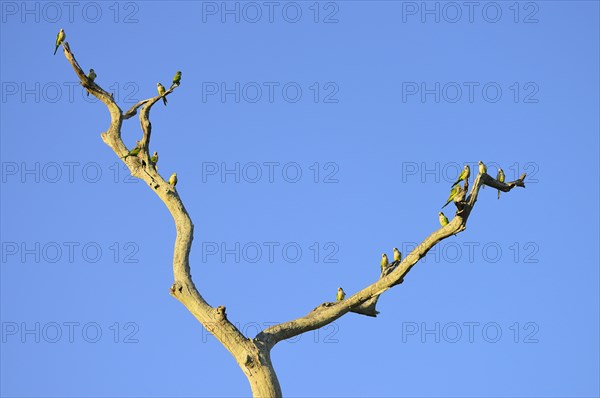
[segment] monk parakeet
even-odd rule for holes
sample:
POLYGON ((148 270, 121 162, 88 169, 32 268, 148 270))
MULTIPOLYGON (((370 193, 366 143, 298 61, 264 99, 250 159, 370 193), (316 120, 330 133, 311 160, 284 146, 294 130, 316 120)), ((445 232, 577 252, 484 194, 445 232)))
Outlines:
POLYGON ((155 151, 151 157, 150 160, 154 165, 156 165, 158 161, 158 153, 155 151))
POLYGON ((468 179, 470 175, 470 167, 467 165, 465 165, 457 180, 456 181, 452 186, 453 187, 458 184, 463 180, 468 180, 468 179))
POLYGON ((389 263, 387 255, 384 253, 383 252, 380 264, 381 266, 381 271, 383 272, 388 267, 389 263))
POLYGON ((161 83, 157 83, 157 89, 160 96, 162 96, 163 101, 165 106, 167 105, 167 101, 166 97, 163 96, 165 94, 166 91, 164 87, 161 83))
POLYGON ((170 177, 168 182, 169 182, 170 185, 174 186, 176 185, 178 181, 177 174, 174 172, 170 177))
MULTIPOLYGON (((500 168, 499 167, 497 177, 497 181, 504 183, 505 181, 505 175, 502 169, 500 168)), ((500 197, 500 190, 498 190, 498 200, 500 197)))
POLYGON ((457 185, 452 188, 446 203, 442 207, 442 208, 446 207, 449 203, 455 199, 460 193, 464 191, 462 187, 459 185, 457 185))
POLYGON ((174 86, 178 86, 180 85, 181 77, 181 71, 177 71, 173 79, 172 83, 172 87, 174 86))
POLYGON ((61 28, 57 35, 55 47, 54 54, 55 55, 59 46, 62 44, 66 37, 66 34, 62 28, 61 28))
MULTIPOLYGON (((97 76, 93 68, 91 68, 89 72, 87 77, 93 82, 94 82, 97 76)), ((88 97, 90 93, 88 89, 87 91, 87 95, 88 97)))
POLYGON ((479 172, 480 174, 487 173, 487 168, 485 164, 481 161, 478 162, 479 168, 479 172))
POLYGON ((337 291, 336 300, 338 301, 342 301, 344 300, 346 295, 342 288, 340 286, 337 291))
POLYGON ((141 150, 141 145, 140 141, 136 141, 136 146, 125 155, 121 158, 124 159, 125 159, 130 156, 137 156, 141 150))
POLYGON ((439 221, 442 227, 446 226, 449 222, 448 218, 445 216, 443 212, 439 212, 438 214, 439 218, 439 221))
POLYGON ((400 251, 396 248, 393 249, 394 257, 394 262, 396 265, 400 263, 402 260, 402 255, 400 251))

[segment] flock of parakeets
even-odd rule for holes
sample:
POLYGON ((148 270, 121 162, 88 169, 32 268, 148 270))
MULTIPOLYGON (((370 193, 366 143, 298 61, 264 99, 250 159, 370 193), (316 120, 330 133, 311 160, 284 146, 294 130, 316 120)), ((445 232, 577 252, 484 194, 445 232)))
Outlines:
MULTIPOLYGON (((466 164, 455 182, 452 184, 451 191, 446 203, 441 207, 443 208, 453 201, 458 202, 464 200, 466 194, 466 190, 458 184, 462 181, 468 181, 470 174, 470 167, 466 164)), ((383 253, 381 257, 380 267, 382 276, 388 267, 398 265, 402 260, 402 253, 396 248, 394 248, 394 262, 390 264, 388 259, 387 254, 383 253)), ((439 221, 442 227, 448 225, 449 221, 441 210, 438 214, 439 221)), ((341 301, 345 299, 346 294, 340 286, 339 286, 336 297, 337 301, 341 301)), ((504 183, 505 181, 505 175, 502 169, 498 168, 497 181, 504 183)), ((478 163, 480 174, 487 173, 487 167, 481 160, 478 163)), ((498 200, 500 197, 500 190, 498 190, 498 200)))
MULTIPOLYGON (((66 39, 66 34, 62 28, 61 28, 56 38, 54 54, 55 55, 59 47, 66 39)), ((141 142, 136 140, 136 146, 125 155, 121 157, 124 160, 131 156, 137 156, 141 150, 141 142)), ((157 83, 158 94, 162 97, 163 103, 167 106, 167 99, 163 95, 167 92, 161 83, 157 83)), ((180 85, 182 72, 178 70, 173 78, 171 88, 180 85)), ((156 150, 150 158, 150 161, 156 169, 158 169, 157 165, 158 159, 158 154, 156 150)), ((178 183, 177 174, 173 172, 168 181, 171 186, 174 186, 178 183)), ((91 82, 94 82, 97 76, 93 68, 89 70, 87 77, 91 82)), ((89 97, 89 90, 87 90, 87 94, 89 97)))
MULTIPOLYGON (((466 164, 455 182, 452 184, 451 191, 446 203, 441 207, 443 208, 453 201, 458 202, 463 201, 466 194, 466 190, 458 184, 462 181, 468 181, 470 174, 470 167, 466 164)), ((446 226, 449 222, 447 217, 441 211, 438 213, 439 221, 442 227, 446 226)), ((502 169, 499 167, 496 180, 503 183, 505 182, 505 175, 502 169)), ((485 164, 481 161, 479 161, 478 164, 480 174, 487 173, 487 168, 485 164)), ((500 190, 498 190, 498 200, 500 197, 500 190)))

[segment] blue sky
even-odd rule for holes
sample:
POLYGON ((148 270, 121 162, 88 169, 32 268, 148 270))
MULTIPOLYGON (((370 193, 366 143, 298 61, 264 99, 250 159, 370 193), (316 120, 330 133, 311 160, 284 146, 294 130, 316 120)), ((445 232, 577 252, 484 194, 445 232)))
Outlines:
MULTIPOLYGON (((156 81, 168 85, 176 69, 183 72, 182 84, 164 105, 152 108, 152 149, 160 153, 159 170, 165 178, 178 171, 178 189, 197 227, 191 257, 194 281, 211 306, 226 305, 229 318, 252 338, 260 328, 302 316, 322 302, 332 300, 339 285, 350 295, 377 279, 380 255, 396 246, 406 252, 438 227, 437 214, 460 167, 483 160, 493 176, 501 166, 510 180, 527 171, 527 187, 500 196, 489 188, 482 191, 466 231, 441 243, 396 287, 380 298, 378 319, 349 314, 328 327, 274 347, 273 360, 285 396, 599 396, 599 77, 599 5, 595 1, 475 2, 472 9, 460 2, 339 1, 335 2, 158 2, 2 2, 1 7, 1 240, 1 396, 21 397, 248 396, 250 387, 233 359, 167 291, 172 281, 171 257, 175 230, 165 206, 140 182, 135 182, 100 137, 110 121, 103 105, 86 97, 61 51, 52 56, 57 31, 62 27, 82 68, 95 68, 100 86, 114 93, 122 109, 155 94, 156 81)), ((142 135, 136 117, 123 124, 123 137, 130 147, 142 135)))

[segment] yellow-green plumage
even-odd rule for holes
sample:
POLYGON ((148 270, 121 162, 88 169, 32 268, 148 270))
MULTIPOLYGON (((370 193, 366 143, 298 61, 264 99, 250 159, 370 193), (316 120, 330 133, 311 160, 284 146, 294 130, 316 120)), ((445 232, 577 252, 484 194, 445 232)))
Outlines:
POLYGON ((174 173, 170 176, 168 183, 169 182, 170 185, 174 186, 176 185, 178 181, 177 175, 178 174, 174 173))
POLYGON ((181 81, 181 71, 177 71, 174 77, 172 82, 172 86, 179 86, 181 81))
POLYGON ((462 171, 458 177, 456 181, 452 186, 453 187, 458 184, 463 180, 468 180, 468 179, 470 175, 470 167, 467 165, 465 165, 462 171))
MULTIPOLYGON (((504 183, 505 181, 505 175, 502 169, 500 168, 499 167, 497 177, 497 181, 504 183)), ((501 192, 499 189, 498 191, 498 195, 497 196, 499 200, 501 192)))
POLYGON ((124 159, 125 159, 130 156, 137 156, 141 150, 141 145, 140 141, 136 141, 136 146, 132 149, 125 155, 121 158, 124 159))
POLYGON ((158 161, 158 153, 155 151, 151 157, 150 160, 154 165, 156 165, 158 161))
POLYGON ((402 255, 400 251, 396 248, 393 249, 394 255, 394 262, 396 263, 400 263, 402 260, 402 255))
POLYGON ((479 173, 482 174, 487 173, 487 168, 485 164, 481 161, 478 162, 479 169, 479 173))
POLYGON ((160 96, 162 97, 164 105, 166 106, 167 104, 167 100, 165 96, 164 98, 164 95, 166 91, 164 87, 161 83, 157 83, 157 90, 160 96))
POLYGON ((342 288, 340 286, 337 291, 336 298, 337 301, 342 301, 344 300, 346 295, 342 288))
POLYGON ((443 208, 447 206, 459 193, 463 191, 462 187, 459 186, 461 185, 457 185, 452 188, 446 203, 441 207, 443 208))
POLYGON ((381 266, 381 270, 382 272, 386 269, 389 264, 388 258, 386 254, 384 253, 383 252, 380 264, 381 266))
POLYGON ((449 221, 447 217, 445 216, 443 212, 439 212, 438 214, 439 218, 439 221, 442 227, 448 225, 449 221))
POLYGON ((54 56, 56 53, 58 48, 64 41, 66 37, 66 34, 62 28, 61 28, 57 35, 57 36, 55 44, 54 56))

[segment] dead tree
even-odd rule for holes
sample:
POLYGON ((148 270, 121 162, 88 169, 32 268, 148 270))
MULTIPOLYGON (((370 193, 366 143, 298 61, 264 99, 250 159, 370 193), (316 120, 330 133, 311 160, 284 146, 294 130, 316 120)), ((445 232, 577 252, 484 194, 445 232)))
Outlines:
MULTIPOLYGON (((269 327, 252 338, 245 337, 228 319, 225 306, 214 307, 207 303, 195 286, 191 278, 189 258, 192 243, 194 226, 175 187, 164 180, 150 161, 148 152, 151 136, 150 109, 163 97, 158 96, 140 101, 124 113, 116 103, 112 95, 87 77, 72 53, 68 43, 64 41, 63 46, 65 56, 80 79, 81 85, 107 106, 111 117, 110 127, 100 136, 119 158, 129 152, 121 138, 121 128, 123 121, 131 118, 138 113, 143 134, 140 141, 141 151, 135 156, 128 156, 123 160, 133 176, 143 180, 168 208, 175 222, 176 232, 173 259, 174 282, 170 288, 170 294, 181 302, 200 323, 219 340, 233 356, 248 379, 254 397, 282 397, 282 391, 269 355, 272 349, 279 342, 325 326, 346 314, 352 312, 373 317, 377 315, 376 302, 382 293, 400 283, 415 264, 440 241, 465 230, 467 221, 476 202, 480 186, 487 185, 504 192, 509 192, 515 187, 524 187, 525 173, 516 181, 502 183, 485 173, 478 173, 468 195, 463 195, 462 200, 455 202, 457 209, 456 215, 448 224, 433 232, 398 264, 391 267, 376 281, 342 301, 322 303, 303 317, 269 327)), ((178 86, 172 86, 163 96, 171 95, 178 86)), ((464 186, 465 193, 468 188, 468 180, 464 186)))

